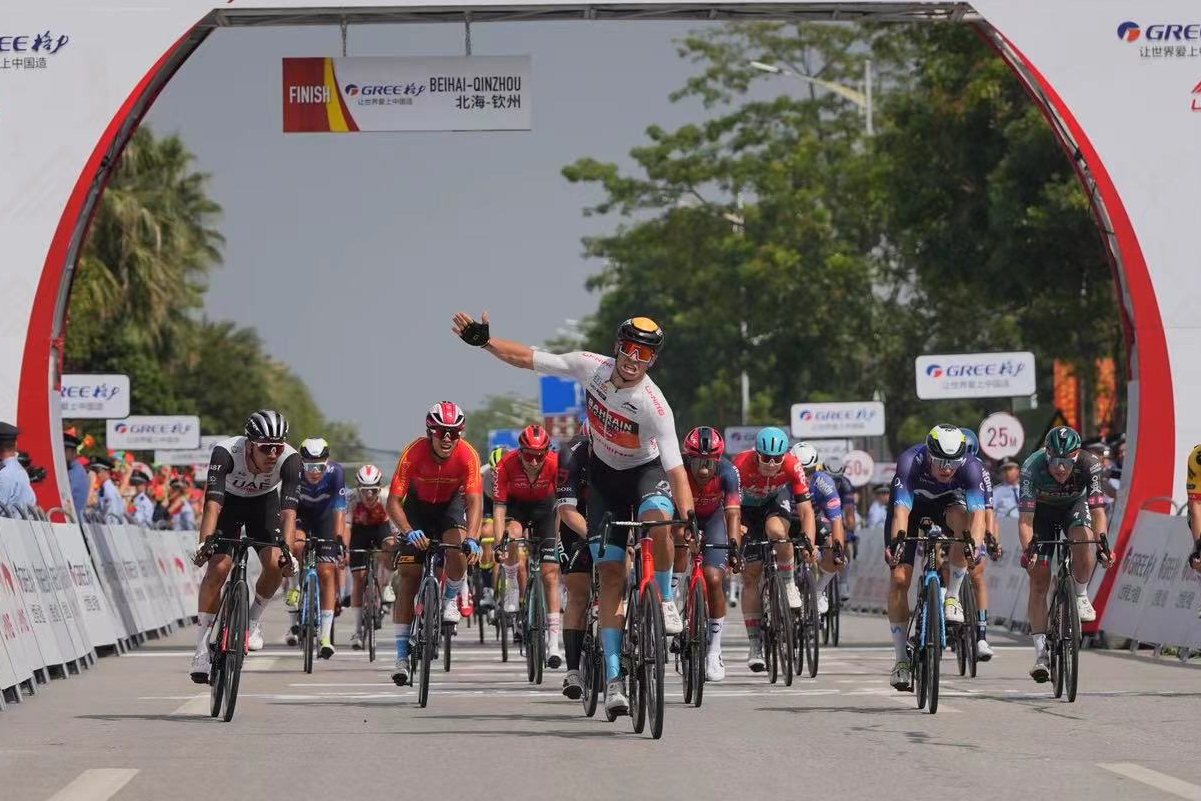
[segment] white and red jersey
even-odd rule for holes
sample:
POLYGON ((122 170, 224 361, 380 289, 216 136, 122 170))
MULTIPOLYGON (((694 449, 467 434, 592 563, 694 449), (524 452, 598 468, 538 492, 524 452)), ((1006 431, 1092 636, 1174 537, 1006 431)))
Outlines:
POLYGON ((683 464, 671 408, 654 382, 645 375, 635 386, 619 389, 612 384, 615 359, 590 352, 575 352, 558 355, 535 350, 533 358, 534 369, 541 373, 576 378, 583 386, 591 434, 592 453, 608 466, 616 470, 626 470, 660 459, 664 470, 671 470, 683 464))

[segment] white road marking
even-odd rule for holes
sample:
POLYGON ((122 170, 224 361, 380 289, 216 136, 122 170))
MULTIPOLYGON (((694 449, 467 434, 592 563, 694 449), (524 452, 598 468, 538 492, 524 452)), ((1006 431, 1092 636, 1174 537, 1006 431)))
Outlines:
POLYGON ((263 672, 270 671, 280 659, 276 657, 257 657, 244 660, 243 667, 243 672, 263 672))
POLYGON ((169 713, 172 716, 184 716, 207 715, 210 711, 210 694, 192 696, 188 701, 169 713))
POLYGON ((72 782, 50 797, 47 801, 106 801, 123 788, 139 771, 135 769, 89 769, 80 774, 72 782))
POLYGON ((1122 762, 1118 763, 1097 763, 1098 767, 1124 777, 1141 783, 1182 799, 1188 799, 1192 801, 1201 801, 1201 786, 1184 781, 1163 773, 1158 772, 1134 763, 1122 762))

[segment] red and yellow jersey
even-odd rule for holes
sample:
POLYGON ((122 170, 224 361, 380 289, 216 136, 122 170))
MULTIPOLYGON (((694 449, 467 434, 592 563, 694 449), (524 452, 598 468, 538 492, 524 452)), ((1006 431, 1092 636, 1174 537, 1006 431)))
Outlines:
POLYGON ((774 475, 768 476, 760 473, 758 454, 754 449, 737 454, 733 459, 733 463, 738 472, 741 486, 743 506, 759 506, 770 502, 782 487, 789 486, 794 499, 799 499, 810 493, 803 469, 799 461, 790 453, 785 455, 781 467, 774 475))
POLYGON ((1193 501, 1201 501, 1201 445, 1197 445, 1191 452, 1187 463, 1186 488, 1188 500, 1193 501))
POLYGON ((537 502, 556 498, 556 479, 559 466, 558 453, 549 452, 538 473, 531 481, 520 459, 520 450, 512 450, 504 456, 497 466, 495 474, 496 485, 493 500, 495 504, 507 504, 511 502, 537 502))
POLYGON ((413 441, 403 451, 390 484, 390 493, 404 499, 411 496, 424 503, 443 504, 450 502, 459 491, 467 495, 482 495, 479 455, 467 441, 460 439, 448 459, 442 462, 435 456, 427 436, 413 441))

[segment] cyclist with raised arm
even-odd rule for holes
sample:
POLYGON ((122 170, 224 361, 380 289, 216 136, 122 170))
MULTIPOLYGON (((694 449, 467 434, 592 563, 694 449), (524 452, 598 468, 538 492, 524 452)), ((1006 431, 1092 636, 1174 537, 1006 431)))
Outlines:
MULTIPOLYGON (((338 571, 346 565, 346 512, 347 506, 344 470, 338 462, 329 459, 330 449, 326 439, 317 437, 304 440, 299 448, 304 478, 298 489, 297 528, 315 541, 319 590, 319 629, 320 657, 327 660, 336 653, 330 638, 338 592, 338 571)), ((303 552, 303 542, 293 545, 293 555, 299 559, 303 552)), ((293 613, 293 632, 296 632, 296 613, 293 613)))
MULTIPOLYGON (((262 566, 249 616, 249 645, 252 650, 262 649, 261 616, 279 587, 282 575, 292 575, 298 566, 290 554, 277 547, 281 534, 289 550, 295 538, 296 510, 301 473, 301 456, 287 444, 288 423, 281 413, 266 409, 253 413, 246 421, 244 435, 225 439, 215 445, 210 458, 204 504, 198 535, 200 546, 213 534, 235 539, 243 525, 257 552, 262 566)), ((210 554, 199 548, 194 562, 198 566, 209 563, 198 593, 198 625, 196 647, 189 672, 193 682, 207 685, 211 666, 207 637, 221 602, 221 589, 233 565, 233 545, 221 543, 210 554)))
MULTIPOLYGON (((1080 435, 1071 427, 1059 426, 1050 430, 1044 439, 1044 447, 1031 454, 1021 468, 1019 511, 1019 540, 1023 551, 1022 564, 1029 572, 1028 616, 1037 660, 1029 674, 1038 683, 1050 680, 1050 663, 1046 645, 1047 595, 1051 582, 1050 563, 1035 556, 1051 556, 1051 547, 1037 543, 1055 541, 1059 528, 1073 540, 1099 539, 1106 532, 1105 495, 1102 486, 1102 464, 1096 455, 1082 448, 1080 435)), ((1081 622, 1096 621, 1096 613, 1088 597, 1088 585, 1094 566, 1088 545, 1072 545, 1072 565, 1077 609, 1081 622)))
POLYGON ((506 590, 502 603, 505 613, 518 612, 519 593, 525 593, 528 576, 520 559, 521 549, 513 540, 521 538, 523 531, 529 529, 530 547, 537 547, 545 591, 548 641, 547 665, 555 670, 563 663, 562 634, 559 586, 559 565, 556 551, 558 543, 555 507, 559 454, 550 451, 550 436, 542 426, 530 425, 521 432, 517 449, 505 455, 496 468, 496 484, 494 500, 494 539, 499 542, 508 537, 505 560, 506 590))
MULTIPOLYGON (((353 580, 351 606, 355 613, 355 629, 349 643, 353 650, 361 650, 363 646, 360 633, 363 614, 363 594, 366 583, 376 578, 367 574, 368 554, 353 552, 369 549, 383 549, 391 537, 391 526, 386 507, 381 498, 383 479, 382 471, 374 464, 365 464, 357 472, 355 479, 356 487, 349 506, 350 530, 350 553, 349 564, 353 580)), ((390 575, 386 567, 388 560, 379 559, 380 601, 392 604, 395 600, 395 594, 391 588, 390 575)))
POLYGON ((556 506, 559 519, 559 532, 564 562, 562 574, 567 596, 563 622, 563 631, 567 671, 563 684, 563 695, 575 701, 582 697, 584 687, 580 666, 593 562, 587 539, 588 464, 590 457, 590 431, 585 419, 578 434, 561 454, 559 470, 556 479, 556 506))
MULTIPOLYGON (((910 538, 899 551, 892 544, 900 537, 917 537, 919 523, 924 517, 954 535, 969 531, 977 549, 983 541, 985 519, 983 465, 979 460, 968 455, 966 438, 958 427, 940 423, 930 430, 924 443, 911 447, 899 456, 891 490, 885 526, 885 560, 892 569, 888 604, 890 628, 895 650, 895 664, 890 677, 891 686, 900 691, 909 691, 911 684, 910 665, 907 653, 907 632, 910 614, 908 594, 914 570, 917 542, 910 538)), ((957 595, 966 574, 966 560, 961 548, 951 548, 951 575, 944 604, 945 620, 963 623, 963 611, 957 595)))
MULTIPOLYGON (((987 640, 987 624, 989 595, 987 582, 985 578, 986 548, 980 548, 976 566, 969 570, 969 577, 972 582, 977 601, 977 653, 979 661, 988 663, 995 654, 987 640)), ((985 466, 982 473, 986 521, 985 524, 986 542, 989 536, 999 537, 993 498, 992 477, 985 466)), ((968 455, 979 459, 979 439, 975 432, 968 428, 960 428, 968 442, 968 455)), ((1000 550, 999 539, 995 539, 997 549, 1000 550)))
MULTIPOLYGON (((749 640, 747 667, 755 673, 766 669, 760 629, 762 614, 759 586, 762 574, 762 555, 757 548, 748 551, 746 547, 767 540, 777 543, 774 547, 778 570, 784 581, 789 608, 801 608, 801 596, 794 578, 794 548, 788 541, 791 527, 791 509, 797 510, 800 527, 812 547, 816 540, 816 520, 810 500, 810 490, 801 465, 789 451, 788 437, 782 429, 768 426, 757 433, 755 449, 736 454, 732 463, 738 473, 741 487, 741 521, 747 530, 743 540, 745 566, 743 572, 743 615, 749 640)), ((807 561, 816 559, 816 550, 810 550, 805 557, 807 561)))
MULTIPOLYGON (((705 666, 706 680, 716 682, 725 679, 725 669, 721 646, 727 607, 723 581, 728 563, 737 572, 741 570, 740 544, 741 534, 741 488, 738 472, 730 462, 722 458, 725 452, 724 437, 713 427, 698 427, 688 433, 683 442, 683 453, 702 543, 714 545, 734 544, 733 557, 728 550, 711 549, 704 551, 703 562, 708 604, 709 643, 705 666)), ((688 551, 679 550, 674 568, 676 575, 687 577, 688 551)))
POLYGON ((466 417, 456 404, 443 400, 429 409, 425 419, 426 435, 410 443, 403 451, 391 481, 387 506, 389 515, 402 541, 396 556, 399 597, 393 609, 397 658, 391 678, 398 687, 411 683, 408 662, 415 596, 422 573, 422 553, 434 543, 460 544, 465 542, 470 552, 467 557, 457 549, 445 552, 445 584, 441 617, 445 623, 458 623, 462 617, 456 600, 464 583, 468 563, 475 563, 482 552, 479 535, 482 513, 482 497, 479 458, 474 448, 462 438, 466 417))
POLYGON ((829 600, 826 595, 826 589, 835 576, 843 570, 843 565, 837 564, 834 543, 846 555, 846 544, 842 500, 835 479, 820 468, 818 451, 809 442, 799 442, 792 446, 791 452, 803 468, 810 488, 812 508, 818 520, 818 546, 826 546, 819 567, 820 577, 816 586, 818 614, 823 615, 829 613, 829 600), (832 537, 831 544, 825 541, 832 537))
MULTIPOLYGON (((664 334, 655 322, 643 316, 626 320, 618 327, 614 357, 581 351, 559 355, 538 351, 519 343, 491 337, 486 313, 479 323, 463 312, 454 315, 453 333, 471 345, 484 348, 509 365, 579 379, 585 392, 591 435, 588 524, 589 537, 599 537, 605 513, 612 512, 619 520, 633 510, 641 521, 671 520, 674 511, 682 519, 693 512, 693 503, 676 436, 673 412, 659 389, 646 374, 663 346, 664 334)), ((630 706, 619 670, 624 620, 621 605, 625 591, 627 530, 613 527, 603 560, 594 552, 600 574, 600 626, 606 669, 606 709, 611 716, 627 714, 630 706)), ((655 579, 661 594, 665 634, 677 634, 683 629, 679 613, 670 595, 674 551, 667 525, 653 528, 655 579)))

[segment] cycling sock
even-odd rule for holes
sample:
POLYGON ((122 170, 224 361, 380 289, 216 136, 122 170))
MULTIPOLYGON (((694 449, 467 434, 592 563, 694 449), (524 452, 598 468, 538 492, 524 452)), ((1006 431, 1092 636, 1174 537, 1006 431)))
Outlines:
POLYGON ((1088 584, 1074 581, 1076 593, 1078 597, 1082 596, 1087 598, 1088 592, 1088 584))
POLYGON ((568 629, 564 629, 563 636, 566 655, 566 666, 567 670, 579 670, 582 645, 584 634, 583 630, 568 629))
POLYGON ((484 588, 491 589, 493 585, 493 576, 492 569, 493 565, 491 564, 485 567, 481 565, 481 587, 484 588))
POLYGON ((606 681, 611 681, 620 678, 620 657, 623 634, 621 628, 602 628, 601 633, 602 644, 605 660, 606 681))
POLYGON ((443 598, 445 600, 454 600, 459 594, 461 589, 465 583, 463 579, 455 580, 447 578, 443 598))
POLYGON ((1046 651, 1046 633, 1034 633, 1032 637, 1037 656, 1045 655, 1046 651))
POLYGON ((516 590, 518 587, 519 576, 518 575, 518 565, 506 565, 503 566, 506 579, 507 587, 516 590))
POLYGON ((681 576, 677 573, 675 573, 673 568, 673 573, 670 582, 670 587, 673 599, 677 594, 681 576))
POLYGON ((333 610, 322 610, 319 612, 320 638, 320 642, 324 642, 330 639, 330 636, 333 622, 334 614, 333 610))
POLYGON ((407 659, 410 649, 410 635, 412 623, 394 623, 396 651, 398 660, 402 660, 407 659))
POLYGON ((711 654, 720 652, 721 648, 721 637, 724 626, 725 618, 711 618, 709 621, 709 631, 710 639, 708 653, 711 654))
POLYGON ((978 639, 982 641, 986 641, 987 621, 987 610, 978 610, 978 617, 977 627, 978 631, 978 639))
POLYGON ((894 644, 895 658, 897 662, 908 660, 906 629, 903 625, 890 624, 890 631, 894 644))
POLYGON ((759 641, 760 633, 761 615, 744 615, 744 621, 748 637, 752 643, 759 641))
POLYGON ((953 598, 958 599, 962 583, 967 572, 965 568, 960 568, 952 566, 946 594, 947 598, 953 598))
POLYGON ((270 598, 263 598, 256 593, 249 614, 249 620, 251 623, 258 621, 269 604, 271 600, 270 598))
POLYGON ((778 572, 785 581, 786 582, 794 582, 794 562, 790 562, 786 564, 780 564, 778 567, 778 572))
POLYGON ((364 608, 361 606, 354 608, 356 613, 356 633, 363 626, 364 608))
POLYGON ((547 626, 550 646, 553 647, 562 641, 562 613, 551 613, 547 612, 547 626))
POLYGON ((198 613, 197 639, 196 642, 196 654, 202 653, 206 642, 208 633, 216 618, 216 614, 204 613, 198 613))
POLYGON ((673 599, 672 591, 674 586, 673 581, 673 571, 670 569, 665 571, 655 570, 655 579, 664 601, 673 599))
POLYGON ((826 572, 822 571, 816 590, 819 595, 825 592, 826 589, 836 576, 837 572, 826 572))

